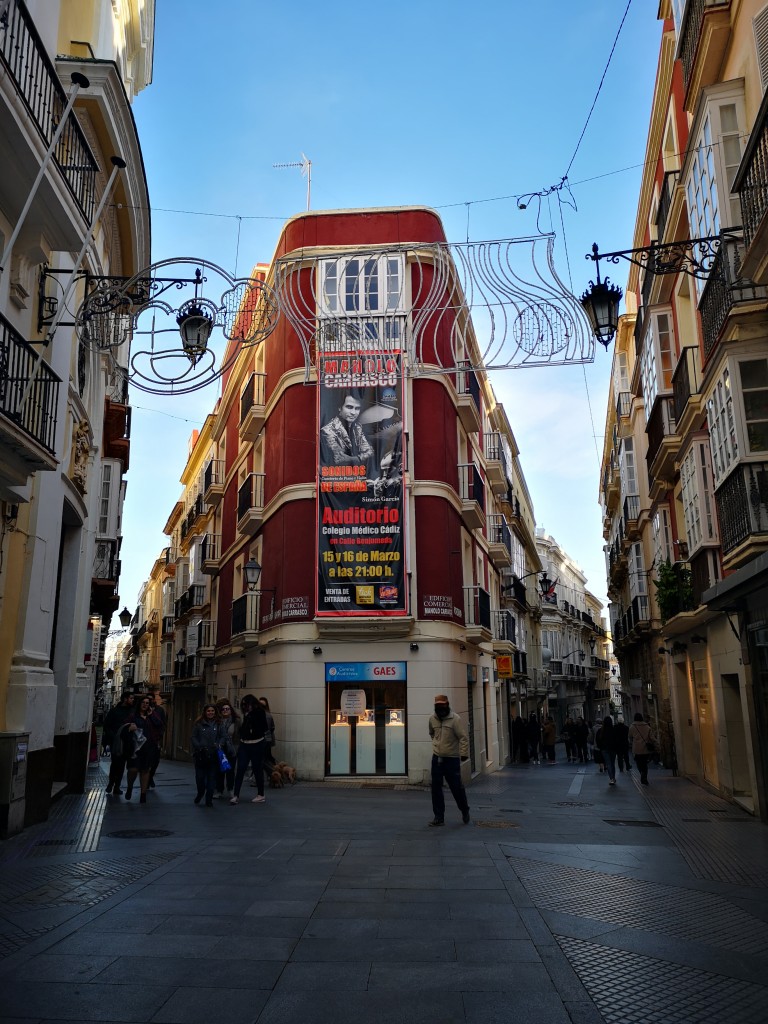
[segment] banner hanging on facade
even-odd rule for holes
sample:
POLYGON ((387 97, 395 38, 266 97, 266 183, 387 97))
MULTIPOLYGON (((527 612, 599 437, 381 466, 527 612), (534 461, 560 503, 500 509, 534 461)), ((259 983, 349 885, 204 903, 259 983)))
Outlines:
POLYGON ((321 356, 319 361, 318 526, 318 576, 317 615, 407 615, 403 481, 403 446, 404 440, 402 358, 400 352, 391 352, 335 353, 321 356))

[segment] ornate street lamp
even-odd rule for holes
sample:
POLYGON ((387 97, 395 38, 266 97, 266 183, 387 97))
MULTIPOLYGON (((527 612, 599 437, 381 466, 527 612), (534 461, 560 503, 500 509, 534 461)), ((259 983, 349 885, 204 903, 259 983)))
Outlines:
POLYGON ((248 588, 249 592, 259 595, 266 593, 271 594, 271 607, 273 611, 276 592, 276 588, 259 588, 258 585, 261 574, 262 567, 255 559, 251 558, 243 567, 243 572, 248 588))
POLYGON ((596 242, 592 248, 594 254, 591 258, 595 260, 597 281, 590 282, 590 286, 581 297, 581 303, 590 322, 595 338, 607 349, 614 337, 618 328, 619 306, 623 293, 622 288, 610 284, 608 277, 603 282, 600 276, 598 247, 596 242))
POLYGON ((119 619, 121 626, 123 629, 127 628, 131 621, 132 617, 132 614, 125 605, 123 609, 119 614, 119 619))

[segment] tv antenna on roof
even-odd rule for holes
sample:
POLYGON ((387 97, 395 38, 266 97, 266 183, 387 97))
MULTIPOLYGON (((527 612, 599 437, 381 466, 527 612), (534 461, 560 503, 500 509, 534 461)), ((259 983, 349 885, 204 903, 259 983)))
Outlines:
POLYGON ((302 159, 298 162, 278 163, 273 164, 273 168, 279 169, 290 168, 300 168, 303 176, 307 177, 307 203, 306 210, 310 211, 311 187, 311 170, 312 162, 303 152, 301 155, 302 159))

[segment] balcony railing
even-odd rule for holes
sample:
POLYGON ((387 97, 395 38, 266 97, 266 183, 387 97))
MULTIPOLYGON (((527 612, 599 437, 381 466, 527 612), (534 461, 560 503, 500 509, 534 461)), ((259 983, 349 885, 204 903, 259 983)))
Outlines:
MULTIPOLYGON (((67 97, 24 3, 20 0, 10 0, 3 17, 3 24, 0 28, 0 62, 14 81, 22 100, 47 147, 51 143, 67 103, 67 97)), ((95 180, 98 167, 74 113, 70 112, 66 125, 57 143, 54 158, 80 210, 87 221, 91 222, 95 206, 95 180)))
POLYGON ((752 535, 768 533, 768 463, 750 463, 737 466, 715 493, 715 497, 720 528, 722 549, 725 555, 752 535))
POLYGON ((215 648, 216 644, 216 631, 217 624, 216 620, 201 620, 198 625, 198 629, 197 646, 198 650, 210 650, 215 648))
POLYGON ((458 465, 459 477, 459 493, 462 501, 476 502, 484 512, 485 508, 485 490, 482 476, 475 463, 458 465))
POLYGON ((175 603, 175 613, 177 620, 192 610, 200 608, 205 604, 205 591, 206 589, 204 585, 197 584, 189 587, 175 603))
POLYGON ((97 541, 92 572, 92 578, 98 580, 115 581, 119 579, 121 563, 117 556, 118 552, 118 542, 114 539, 104 541, 97 541))
POLYGON ((498 514, 488 515, 488 540, 491 545, 502 545, 508 553, 511 560, 512 540, 512 534, 505 516, 498 514))
POLYGON ((21 430, 53 454, 55 449, 56 419, 60 379, 46 363, 39 365, 35 351, 0 313, 0 414, 12 421, 21 430), (24 405, 22 401, 28 382, 35 375, 24 405))
POLYGON ((766 92, 752 130, 732 189, 739 195, 745 247, 750 247, 768 212, 768 92, 766 92))
POLYGON ((648 443, 646 458, 649 471, 665 437, 674 435, 676 426, 674 407, 674 401, 672 397, 659 397, 654 404, 646 428, 648 443))
POLYGON ((239 489, 238 494, 237 516, 239 529, 242 521, 250 515, 251 518, 260 518, 264 508, 264 491, 265 475, 261 473, 250 473, 239 489))
POLYGON ((258 626, 259 594, 249 592, 232 602, 232 636, 250 632, 258 632, 258 626))
POLYGON ((516 625, 514 616, 510 611, 501 609, 492 611, 492 632, 494 641, 507 642, 512 644, 516 644, 516 625))
POLYGON ((663 242, 665 229, 667 220, 671 206, 673 196, 680 174, 679 170, 672 170, 665 172, 661 190, 656 220, 658 241, 663 242))
POLYGON ((698 347, 690 346, 683 349, 674 372, 672 380, 675 419, 678 423, 682 418, 689 400, 700 392, 701 380, 701 374, 698 357, 698 347))
POLYGON ((679 30, 679 46, 678 55, 682 63, 685 89, 687 90, 691 80, 702 35, 704 19, 708 9, 729 7, 731 0, 688 0, 682 23, 679 30))
POLYGON ((765 301, 768 296, 768 288, 740 276, 740 269, 745 250, 744 240, 731 232, 723 238, 699 302, 699 311, 701 316, 704 354, 708 356, 716 344, 728 317, 735 307, 745 302, 765 301))
POLYGON ((464 587, 464 617, 466 626, 482 627, 490 632, 491 628, 491 617, 490 594, 480 586, 464 587))
POLYGON ((204 471, 204 492, 206 493, 213 487, 218 487, 222 486, 224 482, 225 464, 223 460, 212 459, 207 464, 204 471))
POLYGON ((241 396, 240 411, 240 423, 242 424, 253 407, 254 406, 263 406, 265 402, 265 395, 266 375, 262 373, 252 373, 247 382, 241 396))
POLYGON ((475 371, 468 366, 457 369, 455 380, 457 393, 459 397, 458 406, 459 416, 466 430, 470 433, 478 431, 481 426, 480 412, 481 408, 480 397, 480 386, 475 371))

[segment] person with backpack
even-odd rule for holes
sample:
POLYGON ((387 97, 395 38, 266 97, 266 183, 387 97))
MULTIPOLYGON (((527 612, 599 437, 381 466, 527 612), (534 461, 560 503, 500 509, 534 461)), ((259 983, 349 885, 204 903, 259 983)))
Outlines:
POLYGON ((648 778, 648 768, 649 758, 657 751, 657 744, 649 724, 645 722, 641 713, 637 712, 634 716, 634 720, 628 731, 628 738, 632 748, 632 753, 640 774, 641 785, 649 785, 648 778))
POLYGON ((596 748, 600 751, 609 777, 609 785, 614 786, 616 782, 616 739, 613 721, 610 716, 606 716, 596 734, 595 739, 596 748))

